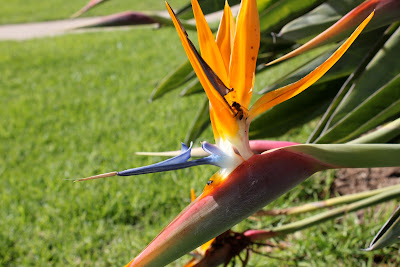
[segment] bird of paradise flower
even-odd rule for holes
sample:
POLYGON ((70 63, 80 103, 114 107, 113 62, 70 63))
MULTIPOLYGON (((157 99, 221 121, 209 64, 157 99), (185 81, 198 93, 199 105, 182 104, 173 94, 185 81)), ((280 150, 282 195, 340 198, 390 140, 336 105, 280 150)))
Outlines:
MULTIPOLYGON (((216 145, 203 142, 202 147, 208 156, 189 161, 193 147, 182 144, 182 152, 177 156, 153 165, 103 174, 77 180, 81 181, 114 176, 126 176, 174 170, 204 164, 218 165, 221 169, 209 179, 202 194, 187 207, 135 258, 126 266, 163 266, 196 248, 243 220, 317 171, 341 167, 386 166, 399 165, 396 161, 377 162, 366 156, 356 161, 348 160, 356 153, 361 153, 366 146, 342 147, 338 144, 333 151, 325 145, 294 145, 294 143, 272 143, 260 141, 250 142, 248 136, 249 125, 254 118, 265 111, 295 96, 308 88, 326 73, 342 56, 373 17, 374 11, 369 15, 346 41, 323 64, 299 81, 266 94, 249 107, 254 84, 256 62, 260 41, 259 17, 255 0, 243 0, 236 22, 226 2, 216 41, 196 0, 192 0, 192 4, 198 32, 201 56, 197 51, 169 4, 166 5, 187 55, 206 93, 210 103, 210 117, 216 145), (267 152, 255 155, 254 150, 267 152)), ((367 148, 377 156, 389 153, 399 155, 399 149, 372 145, 367 148)))

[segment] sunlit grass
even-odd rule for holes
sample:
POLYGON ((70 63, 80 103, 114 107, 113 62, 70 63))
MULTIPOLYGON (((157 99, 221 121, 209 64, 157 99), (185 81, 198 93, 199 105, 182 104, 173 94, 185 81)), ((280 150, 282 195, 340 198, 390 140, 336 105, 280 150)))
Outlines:
POLYGON ((196 112, 194 108, 199 97, 188 98, 184 101, 176 101, 176 95, 172 94, 150 105, 147 101, 156 82, 172 68, 177 66, 184 56, 169 37, 174 29, 167 29, 156 33, 147 29, 128 32, 76 35, 18 43, 10 42, 0 43, 0 64, 2 71, 0 98, 1 104, 0 133, 2 152, 0 163, 3 183, 0 189, 1 209, 0 265, 42 266, 49 262, 61 264, 96 263, 101 266, 106 266, 125 263, 159 231, 169 219, 188 203, 190 186, 200 189, 199 181, 206 181, 212 170, 199 168, 191 171, 183 171, 129 178, 108 179, 96 182, 74 184, 64 178, 72 178, 147 164, 158 159, 135 156, 134 151, 148 151, 178 149, 196 112), (164 48, 169 53, 161 53, 164 48))

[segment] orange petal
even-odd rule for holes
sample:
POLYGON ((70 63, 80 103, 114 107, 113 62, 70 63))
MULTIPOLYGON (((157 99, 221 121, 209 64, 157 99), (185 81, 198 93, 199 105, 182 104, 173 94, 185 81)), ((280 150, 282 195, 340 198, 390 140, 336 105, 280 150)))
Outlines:
POLYGON ((218 130, 218 127, 215 116, 216 116, 214 111, 211 105, 211 104, 209 105, 210 119, 213 131, 214 139, 214 141, 215 139, 217 146, 221 136, 218 130))
POLYGON ((230 106, 226 101, 221 91, 224 86, 216 75, 203 60, 196 50, 194 46, 189 39, 185 30, 175 15, 168 3, 166 1, 166 5, 175 27, 178 33, 185 51, 200 82, 205 91, 215 113, 215 124, 218 128, 220 133, 222 132, 234 137, 240 129, 230 106))
POLYGON ((210 240, 199 247, 198 249, 200 253, 200 254, 205 255, 206 252, 210 247, 215 239, 216 238, 214 238, 210 240))
POLYGON ((201 54, 202 57, 211 68, 217 75, 225 85, 229 87, 228 81, 228 77, 227 73, 221 53, 214 39, 214 37, 209 27, 202 11, 199 5, 197 0, 193 0, 191 1, 196 24, 197 30, 200 48, 201 54))
POLYGON ((373 11, 359 26, 347 40, 339 47, 335 53, 322 64, 309 74, 300 80, 296 82, 268 93, 262 97, 254 104, 249 112, 249 118, 250 120, 265 111, 272 107, 285 101, 295 96, 303 91, 309 87, 325 74, 340 58, 346 51, 358 36, 374 15, 373 11))
POLYGON ((196 265, 199 261, 199 259, 195 258, 194 258, 191 260, 182 267, 192 267, 196 266, 196 265))
POLYGON ((243 0, 241 6, 237 20, 236 30, 230 62, 230 73, 229 71, 230 86, 237 92, 237 98, 236 102, 240 103, 243 107, 248 108, 251 97, 254 80, 256 61, 260 43, 260 33, 259 18, 256 0, 243 0))
POLYGON ((229 69, 231 53, 231 49, 233 45, 234 36, 236 27, 232 13, 227 1, 226 0, 222 18, 218 29, 217 38, 216 42, 222 56, 226 71, 229 73, 229 69))
POLYGON ((195 193, 193 188, 191 188, 191 202, 193 202, 196 198, 195 193))

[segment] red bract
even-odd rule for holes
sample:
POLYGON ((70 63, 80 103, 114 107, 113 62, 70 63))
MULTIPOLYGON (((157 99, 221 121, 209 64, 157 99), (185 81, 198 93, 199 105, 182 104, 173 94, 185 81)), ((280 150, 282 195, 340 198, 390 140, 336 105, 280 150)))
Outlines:
POLYGON ((235 169, 222 183, 207 185, 203 193, 174 219, 132 263, 126 266, 163 266, 187 253, 216 236, 229 229, 236 224, 254 213, 301 182, 315 172, 330 168, 330 166, 305 155, 282 149, 259 155, 254 155, 235 169))

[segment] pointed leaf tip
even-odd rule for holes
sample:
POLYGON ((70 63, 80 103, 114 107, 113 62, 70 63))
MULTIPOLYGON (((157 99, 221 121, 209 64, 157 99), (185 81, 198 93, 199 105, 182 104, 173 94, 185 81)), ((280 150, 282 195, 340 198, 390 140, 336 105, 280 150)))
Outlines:
POLYGON ((228 85, 228 76, 221 53, 215 41, 212 33, 205 18, 203 13, 197 0, 191 0, 193 12, 195 18, 201 55, 204 60, 221 80, 223 84, 228 85))
POLYGON ((223 15, 218 29, 217 35, 216 42, 221 54, 225 67, 227 75, 229 73, 229 69, 231 53, 232 48, 233 44, 236 27, 233 15, 227 1, 225 3, 223 15))
POLYGON ((76 18, 80 16, 96 6, 107 1, 108 0, 91 0, 82 8, 70 17, 72 18, 76 18))
POLYGON ((114 171, 115 172, 106 173, 98 175, 88 177, 79 179, 73 181, 74 183, 77 182, 85 181, 90 180, 104 178, 108 177, 117 176, 118 174, 118 172, 114 171))
POLYGON ((232 52, 230 60, 230 68, 229 72, 230 86, 236 91, 237 97, 237 102, 247 109, 249 105, 253 90, 256 62, 260 44, 260 24, 256 0, 249 0, 247 1, 242 1, 236 24, 236 30, 233 43, 232 52))
POLYGON ((371 251, 383 248, 392 244, 396 242, 399 242, 400 234, 400 206, 399 206, 390 217, 382 227, 371 242, 368 248, 362 250, 368 251, 371 251))

